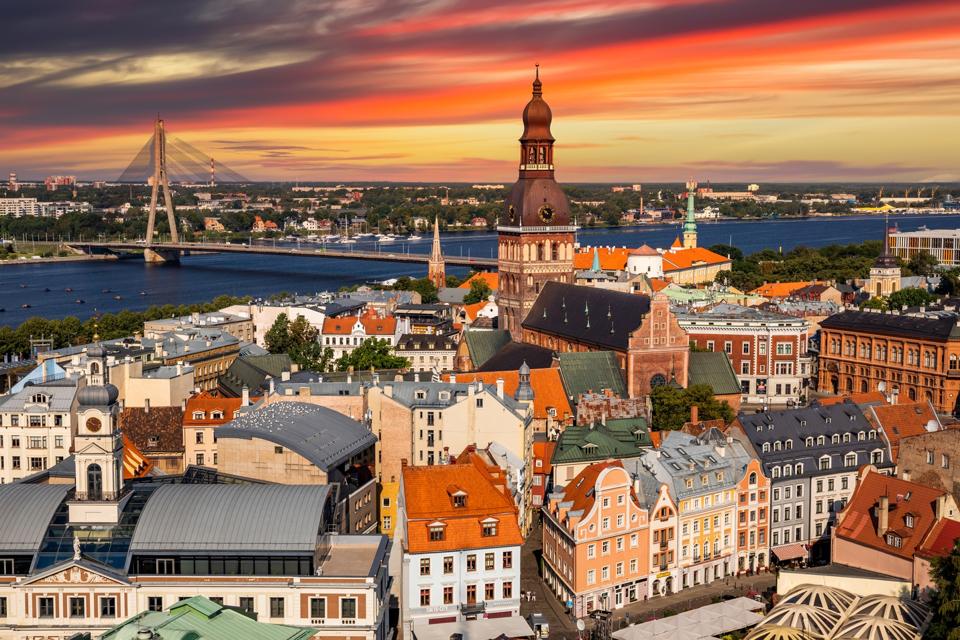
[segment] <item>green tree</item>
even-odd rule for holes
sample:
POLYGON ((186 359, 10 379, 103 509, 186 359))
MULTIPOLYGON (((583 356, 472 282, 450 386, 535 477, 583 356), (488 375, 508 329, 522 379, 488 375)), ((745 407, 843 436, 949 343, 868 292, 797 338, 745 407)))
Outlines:
POLYGON ((936 586, 936 590, 933 595, 931 605, 933 613, 933 617, 929 626, 924 635, 924 640, 960 640, 960 546, 955 543, 951 553, 946 556, 934 559, 931 564, 931 576, 936 586))
POLYGON ((397 369, 409 367, 410 363, 407 359, 393 354, 391 345, 387 341, 374 338, 369 338, 360 345, 336 361, 337 370, 345 371, 352 367, 354 371, 373 369, 397 369))
POLYGON ((737 260, 741 260, 745 257, 743 253, 739 248, 726 244, 716 244, 709 247, 709 250, 715 253, 726 256, 735 261, 737 260))
POLYGON ((275 322, 265 336, 265 342, 269 351, 273 353, 286 353, 302 370, 325 371, 331 367, 334 355, 332 349, 321 345, 319 339, 319 330, 314 327, 302 316, 298 315, 294 321, 290 322, 286 314, 281 313, 277 318, 275 322))
POLYGON ((888 298, 888 307, 892 309, 899 309, 904 306, 911 307, 926 305, 936 300, 936 296, 932 295, 924 289, 918 288, 906 288, 892 293, 888 298))
POLYGON ((872 297, 865 301, 861 305, 861 309, 877 309, 882 311, 889 309, 888 301, 882 297, 872 297))
POLYGON ((669 385, 662 385, 654 388, 650 394, 653 412, 652 426, 658 430, 676 430, 689 420, 691 407, 697 405, 700 420, 723 419, 725 423, 734 419, 734 412, 727 402, 717 400, 714 396, 712 386, 702 385, 692 385, 686 389, 678 389, 669 385))
POLYGON ((486 301, 493 292, 485 280, 478 278, 471 281, 469 291, 464 297, 463 301, 467 304, 472 304, 483 301, 486 301))
POLYGON ((913 275, 924 276, 929 276, 935 274, 939 262, 937 258, 928 252, 918 252, 908 261, 905 266, 913 275))

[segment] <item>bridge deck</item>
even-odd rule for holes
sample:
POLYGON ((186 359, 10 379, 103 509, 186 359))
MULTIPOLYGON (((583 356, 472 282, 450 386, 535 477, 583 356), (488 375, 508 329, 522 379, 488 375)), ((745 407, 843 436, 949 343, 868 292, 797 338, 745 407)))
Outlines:
MULTIPOLYGON (((236 253, 271 255, 282 255, 319 258, 351 259, 386 262, 425 263, 429 262, 429 255, 416 253, 398 253, 386 251, 359 251, 322 248, 303 248, 213 243, 180 242, 176 243, 154 243, 149 245, 133 242, 70 242, 69 246, 84 250, 101 249, 114 251, 151 249, 158 252, 236 253)), ((482 269, 492 269, 497 267, 497 260, 492 258, 474 258, 458 256, 445 256, 444 260, 447 265, 472 267, 482 269)))

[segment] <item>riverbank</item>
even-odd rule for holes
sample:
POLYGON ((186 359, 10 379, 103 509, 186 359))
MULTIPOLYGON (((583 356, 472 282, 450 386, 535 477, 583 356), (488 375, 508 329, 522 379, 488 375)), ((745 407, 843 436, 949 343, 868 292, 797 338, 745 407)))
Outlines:
POLYGON ((89 261, 94 261, 113 260, 117 259, 115 255, 100 255, 78 254, 67 256, 38 256, 24 257, 0 260, 0 266, 31 265, 37 265, 53 263, 84 262, 89 261))

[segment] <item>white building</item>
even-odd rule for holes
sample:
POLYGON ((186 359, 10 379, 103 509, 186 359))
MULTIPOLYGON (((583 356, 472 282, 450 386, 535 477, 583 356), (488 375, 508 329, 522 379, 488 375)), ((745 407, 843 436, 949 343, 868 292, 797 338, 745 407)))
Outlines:
POLYGON ((0 198, 0 215, 17 217, 40 216, 41 208, 36 198, 0 198))
POLYGON ((70 455, 76 422, 78 384, 76 380, 66 379, 26 386, 20 391, 1 399, 0 408, 0 484, 10 483, 55 465, 70 455))
POLYGON ((663 269, 663 256, 655 249, 646 244, 640 247, 629 252, 626 265, 627 271, 631 276, 638 276, 642 275, 651 278, 662 278, 664 274, 663 269))
POLYGON ((516 508, 504 483, 495 484, 485 466, 471 463, 404 468, 399 496, 395 549, 403 553, 401 576, 402 587, 401 606, 403 624, 407 634, 418 625, 519 615, 521 545, 523 541, 517 521, 516 508))

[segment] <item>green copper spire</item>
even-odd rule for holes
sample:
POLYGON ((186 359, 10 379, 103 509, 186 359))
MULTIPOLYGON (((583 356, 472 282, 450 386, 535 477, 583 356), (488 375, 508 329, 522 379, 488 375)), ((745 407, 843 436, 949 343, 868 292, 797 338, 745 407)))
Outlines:
POLYGON ((601 269, 600 261, 598 251, 598 250, 595 246, 594 252, 593 261, 591 269, 595 272, 599 272, 601 269))
POLYGON ((683 227, 683 244, 684 248, 695 248, 697 245, 697 230, 694 207, 694 195, 697 188, 697 182, 691 180, 686 183, 688 196, 687 201, 687 213, 683 227))

